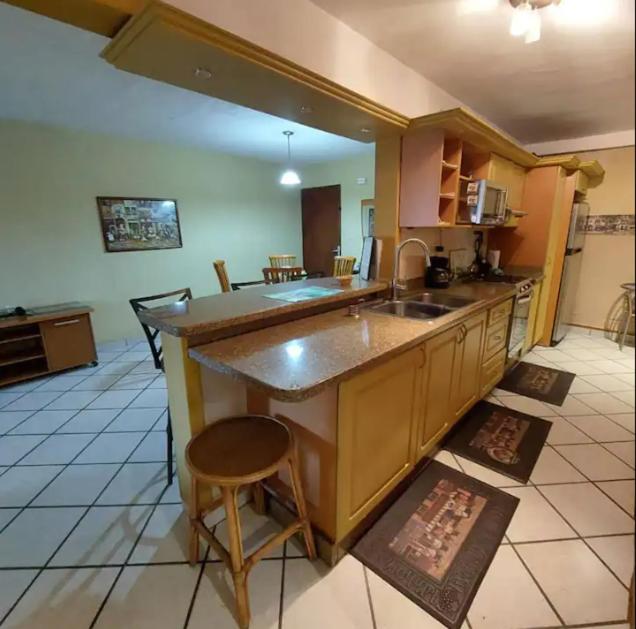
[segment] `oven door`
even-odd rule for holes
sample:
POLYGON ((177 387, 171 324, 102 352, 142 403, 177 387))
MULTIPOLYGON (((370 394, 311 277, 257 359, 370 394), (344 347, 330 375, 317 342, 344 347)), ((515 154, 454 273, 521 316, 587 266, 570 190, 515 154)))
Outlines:
POLYGON ((529 322, 530 309, 533 296, 533 289, 526 293, 516 297, 514 305, 508 347, 508 354, 509 360, 517 361, 521 359, 527 333, 529 322))

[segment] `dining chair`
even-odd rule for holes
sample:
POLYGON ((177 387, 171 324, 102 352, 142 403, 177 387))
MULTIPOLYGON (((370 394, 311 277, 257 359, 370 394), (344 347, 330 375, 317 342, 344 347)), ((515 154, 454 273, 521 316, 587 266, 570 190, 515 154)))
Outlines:
POLYGON ((336 277, 352 274, 356 259, 356 257, 350 256, 334 256, 334 263, 333 276, 336 277))
POLYGON ((225 261, 220 259, 213 261, 213 265, 217 275, 218 279, 222 292, 230 292, 231 288, 227 271, 225 261))
POLYGON ((265 284, 274 284, 302 279, 303 269, 300 267, 266 267, 262 269, 265 284))
POLYGON ((270 266, 275 268, 288 267, 294 267, 296 264, 296 256, 291 254, 281 254, 279 255, 270 255, 269 258, 270 262, 270 266))
MULTIPOLYGON (((154 306, 149 302, 163 302, 170 297, 175 297, 174 302, 180 302, 192 299, 192 294, 190 288, 184 288, 175 291, 143 297, 130 299, 129 301, 141 325, 149 345, 155 368, 165 373, 162 349, 159 339, 160 331, 139 320, 139 312, 154 306)), ((168 405, 167 412, 166 439, 167 443, 166 456, 168 484, 172 484, 173 476, 173 460, 172 456, 173 434, 172 430, 170 410, 168 405)), ((162 304, 154 304, 157 306, 162 304)))

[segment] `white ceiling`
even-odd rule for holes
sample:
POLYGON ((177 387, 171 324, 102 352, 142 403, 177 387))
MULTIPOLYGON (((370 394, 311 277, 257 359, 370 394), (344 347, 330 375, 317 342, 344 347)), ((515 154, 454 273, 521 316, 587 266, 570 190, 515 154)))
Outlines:
POLYGON ((98 57, 108 39, 0 2, 0 118, 22 120, 141 139, 187 145, 279 162, 286 161, 286 141, 281 131, 293 130, 292 149, 294 162, 316 162, 347 157, 373 151, 373 144, 364 144, 196 93, 117 70, 98 57))
POLYGON ((599 134, 634 128, 634 0, 577 0, 583 4, 592 2, 615 9, 615 15, 605 23, 579 27, 558 25, 547 8, 543 10, 543 39, 532 45, 508 34, 512 8, 507 0, 500 0, 493 11, 467 14, 461 10, 470 0, 311 0, 523 142, 535 142, 599 134))

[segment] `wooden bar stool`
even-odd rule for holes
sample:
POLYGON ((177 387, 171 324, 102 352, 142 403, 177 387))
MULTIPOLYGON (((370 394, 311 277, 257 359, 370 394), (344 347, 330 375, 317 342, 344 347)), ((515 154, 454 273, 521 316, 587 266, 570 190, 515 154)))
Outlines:
POLYGON ((231 570, 234 583, 238 620, 241 628, 248 628, 250 620, 247 577, 252 567, 269 552, 296 533, 302 531, 309 558, 314 559, 316 555, 313 537, 307 513, 299 472, 297 452, 292 433, 287 426, 275 418, 259 415, 247 415, 218 420, 191 439, 186 448, 186 460, 191 476, 189 561, 193 566, 199 557, 199 534, 205 539, 231 570), (270 539, 248 557, 244 558, 236 494, 243 485, 254 485, 255 502, 263 510, 265 492, 259 482, 285 468, 289 471, 293 493, 299 518, 284 530, 270 539), (203 517, 212 510, 222 505, 225 507, 229 542, 229 552, 204 524, 203 517), (198 483, 219 488, 222 494, 205 511, 198 507, 198 483))

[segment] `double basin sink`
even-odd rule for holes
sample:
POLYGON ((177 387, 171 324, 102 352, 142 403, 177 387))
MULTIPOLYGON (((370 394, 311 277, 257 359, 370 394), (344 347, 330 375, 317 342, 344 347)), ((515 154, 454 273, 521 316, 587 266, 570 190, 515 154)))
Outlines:
POLYGON ((372 311, 404 318, 423 319, 425 320, 437 318, 474 303, 477 300, 458 296, 446 295, 437 293, 426 292, 419 294, 410 296, 402 300, 390 301, 380 304, 371 308, 372 311))

